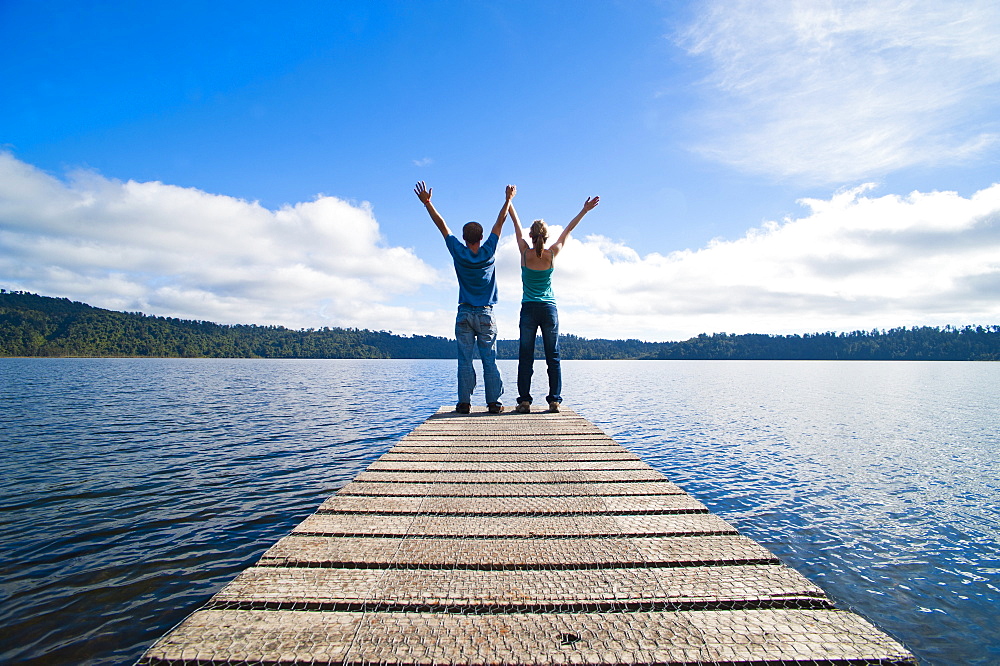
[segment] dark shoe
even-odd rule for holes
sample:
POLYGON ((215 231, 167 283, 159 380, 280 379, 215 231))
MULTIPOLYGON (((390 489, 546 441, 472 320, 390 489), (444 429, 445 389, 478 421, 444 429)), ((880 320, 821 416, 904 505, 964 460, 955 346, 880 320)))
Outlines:
POLYGON ((504 411, 504 407, 500 402, 488 403, 488 409, 489 413, 494 414, 499 414, 504 411))
POLYGON ((471 403, 458 403, 455 408, 455 412, 461 414, 469 414, 471 410, 471 403))
POLYGON ((530 413, 531 409, 530 408, 530 403, 526 402, 519 402, 515 409, 515 412, 525 414, 530 413))
POLYGON ((560 410, 560 403, 558 402, 552 401, 548 403, 549 412, 558 413, 560 410))

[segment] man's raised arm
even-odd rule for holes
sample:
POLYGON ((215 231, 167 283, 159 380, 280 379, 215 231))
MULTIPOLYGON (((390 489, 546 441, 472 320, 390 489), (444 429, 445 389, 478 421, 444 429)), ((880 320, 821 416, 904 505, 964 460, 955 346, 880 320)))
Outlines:
POLYGON ((432 188, 427 188, 424 181, 419 181, 416 185, 414 191, 425 207, 432 220, 438 228, 443 237, 447 238, 450 234, 450 230, 442 217, 436 210, 431 201, 432 193, 432 188))
POLYGON ((511 204, 512 200, 516 193, 516 186, 512 185, 506 186, 505 202, 491 231, 491 233, 495 234, 499 237, 501 234, 503 225, 507 217, 511 204))

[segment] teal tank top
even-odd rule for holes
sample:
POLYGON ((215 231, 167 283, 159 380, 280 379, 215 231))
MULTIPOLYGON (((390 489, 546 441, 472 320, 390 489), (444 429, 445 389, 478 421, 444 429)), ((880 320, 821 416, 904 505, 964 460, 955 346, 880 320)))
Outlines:
POLYGON ((522 266, 521 271, 523 290, 522 302, 540 302, 555 303, 555 299, 551 285, 551 277, 553 270, 551 266, 547 269, 541 270, 535 270, 531 269, 526 266, 522 266))

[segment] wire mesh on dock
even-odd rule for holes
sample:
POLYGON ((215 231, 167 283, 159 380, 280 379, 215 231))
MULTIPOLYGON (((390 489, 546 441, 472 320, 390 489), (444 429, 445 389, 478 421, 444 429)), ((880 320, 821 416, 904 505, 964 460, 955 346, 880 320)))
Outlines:
POLYGON ((471 664, 912 664, 912 656, 900 645, 855 614, 836 608, 821 590, 716 515, 574 412, 491 415, 480 409, 463 416, 442 408, 331 498, 207 603, 149 649, 139 664, 471 664))

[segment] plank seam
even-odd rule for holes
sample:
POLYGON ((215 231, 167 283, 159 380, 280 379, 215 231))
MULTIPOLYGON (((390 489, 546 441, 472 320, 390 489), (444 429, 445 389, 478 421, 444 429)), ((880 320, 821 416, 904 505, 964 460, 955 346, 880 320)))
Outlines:
MULTIPOLYGON (((548 494, 539 496, 519 494, 462 495, 454 494, 439 495, 435 494, 394 494, 355 492, 338 492, 339 496, 346 497, 409 498, 421 498, 480 499, 542 497, 546 499, 553 498, 576 498, 597 497, 601 496, 575 494, 548 494)), ((626 498, 639 497, 680 497, 688 494, 682 491, 671 493, 634 493, 622 496, 626 498)))
POLYGON ((641 515, 645 516, 666 515, 703 515, 712 513, 706 508, 659 509, 641 510, 630 510, 556 511, 493 511, 489 512, 416 510, 412 511, 398 510, 400 511, 382 510, 371 511, 360 509, 356 510, 342 509, 321 509, 314 511, 319 515, 346 515, 399 516, 415 514, 439 517, 451 516, 456 517, 548 517, 616 516, 641 515))
POLYGON ((231 600, 210 601, 203 610, 292 610, 302 612, 341 612, 416 613, 427 612, 462 615, 532 613, 666 612, 677 611, 706 612, 725 610, 836 610, 835 606, 827 599, 808 593, 803 593, 799 596, 784 598, 768 598, 717 600, 662 601, 557 602, 547 603, 504 603, 490 604, 426 603, 412 604, 387 601, 359 602, 289 601, 251 601, 231 600), (377 612, 368 607, 371 603, 377 605, 377 612))
POLYGON ((483 563, 445 563, 439 562, 423 563, 377 562, 300 560, 288 561, 281 557, 269 558, 265 556, 253 566, 262 568, 317 569, 386 570, 390 569, 403 571, 420 570, 491 571, 550 571, 557 568, 561 571, 596 570, 630 568, 652 569, 661 568, 689 568, 766 565, 771 566, 783 566, 776 557, 737 558, 709 560, 705 559, 648 561, 642 560, 631 561, 621 560, 602 562, 574 563, 559 563, 557 567, 551 563, 483 563))

